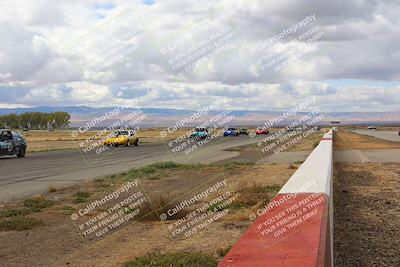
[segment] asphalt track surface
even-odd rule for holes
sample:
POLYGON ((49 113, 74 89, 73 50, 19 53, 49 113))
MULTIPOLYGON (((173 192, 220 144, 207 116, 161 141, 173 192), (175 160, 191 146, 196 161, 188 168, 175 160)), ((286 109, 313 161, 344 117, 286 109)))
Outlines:
POLYGON ((398 135, 398 131, 386 131, 368 130, 355 130, 353 131, 359 134, 366 135, 367 135, 382 139, 390 141, 400 142, 400 135, 398 135))
POLYGON ((335 151, 335 161, 338 162, 366 163, 371 162, 382 163, 386 162, 393 163, 400 163, 400 149, 386 149, 384 150, 355 150, 335 151))
POLYGON ((231 148, 255 143, 266 137, 261 135, 252 138, 248 136, 228 137, 220 137, 213 140, 189 154, 185 154, 183 150, 173 154, 166 143, 148 143, 140 144, 136 147, 124 147, 112 148, 108 151, 102 153, 100 156, 93 152, 85 155, 78 149, 44 152, 28 153, 25 158, 17 158, 14 156, 0 158, 0 202, 8 202, 32 195, 46 192, 50 186, 56 187, 62 187, 112 174, 120 173, 127 170, 157 162, 172 161, 184 163, 211 163, 238 156, 238 152, 225 150, 231 148))
MULTIPOLYGON (((337 162, 349 162, 358 163, 377 162, 381 163, 386 162, 395 163, 400 162, 400 149, 381 149, 379 150, 354 150, 336 151, 334 155, 337 162)), ((363 135, 372 136, 381 139, 391 141, 400 142, 400 137, 397 132, 393 131, 387 131, 365 130, 353 130, 353 132, 363 135)))

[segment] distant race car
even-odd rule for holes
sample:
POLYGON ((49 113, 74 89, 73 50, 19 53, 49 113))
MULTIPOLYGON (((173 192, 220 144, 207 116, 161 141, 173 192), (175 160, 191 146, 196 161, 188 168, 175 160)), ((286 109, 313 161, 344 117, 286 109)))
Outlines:
POLYGON ((374 126, 369 126, 368 129, 378 129, 374 126))
MULTIPOLYGON (((296 128, 291 127, 287 126, 289 127, 286 127, 286 131, 289 132, 297 131, 298 132, 303 131, 303 127, 294 127, 296 128)), ((319 130, 319 128, 316 129, 319 130)))
POLYGON ((207 138, 209 135, 208 129, 206 128, 195 128, 191 134, 190 137, 192 139, 197 139, 199 140, 207 138))
POLYGON ((110 137, 105 140, 104 140, 103 144, 107 146, 116 146, 114 147, 123 146, 130 146, 135 145, 133 146, 138 146, 139 138, 135 136, 135 131, 131 130, 118 130, 120 131, 115 131, 110 137))
POLYGON ((224 137, 229 136, 238 136, 240 134, 239 131, 235 128, 228 128, 224 133, 224 135, 223 133, 224 137))
POLYGON ((19 133, 18 132, 5 129, 0 129, 0 156, 9 155, 17 155, 17 157, 24 157, 26 152, 27 146, 27 144, 25 138, 19 133))
POLYGON ((248 135, 249 133, 247 129, 246 128, 242 128, 241 130, 240 128, 239 134, 241 134, 248 135))
POLYGON ((268 134, 269 132, 269 130, 267 129, 257 128, 255 132, 257 135, 262 134, 268 134))

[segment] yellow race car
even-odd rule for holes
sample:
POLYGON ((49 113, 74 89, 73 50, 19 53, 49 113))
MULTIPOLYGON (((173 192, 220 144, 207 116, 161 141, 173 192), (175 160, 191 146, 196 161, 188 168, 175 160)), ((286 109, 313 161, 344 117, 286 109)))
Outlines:
POLYGON ((135 136, 135 132, 132 130, 120 130, 112 133, 109 138, 105 139, 103 143, 106 146, 116 146, 114 147, 123 146, 130 146, 135 145, 133 146, 138 146, 139 138, 135 136))

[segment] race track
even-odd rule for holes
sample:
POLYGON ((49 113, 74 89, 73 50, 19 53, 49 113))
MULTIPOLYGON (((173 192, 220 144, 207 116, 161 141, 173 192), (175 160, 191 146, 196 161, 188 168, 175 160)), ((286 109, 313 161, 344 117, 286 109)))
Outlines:
POLYGON ((355 130, 353 131, 359 134, 366 135, 367 135, 382 139, 390 141, 400 142, 400 135, 398 135, 398 132, 392 131, 385 131, 367 130, 355 130))
POLYGON ((75 184, 85 180, 93 179, 111 174, 119 173, 134 168, 157 162, 170 161, 185 163, 209 163, 219 161, 237 156, 238 152, 224 150, 234 147, 255 143, 266 136, 258 136, 251 138, 248 136, 239 136, 237 137, 220 137, 213 140, 189 154, 185 154, 183 150, 173 154, 165 143, 145 143, 135 147, 118 147, 109 152, 105 152, 99 156, 94 153, 83 156, 83 153, 77 149, 60 151, 40 152, 27 154, 25 158, 17 158, 14 156, 0 158, 0 202, 8 202, 34 194, 46 192, 50 186, 59 187, 75 184))

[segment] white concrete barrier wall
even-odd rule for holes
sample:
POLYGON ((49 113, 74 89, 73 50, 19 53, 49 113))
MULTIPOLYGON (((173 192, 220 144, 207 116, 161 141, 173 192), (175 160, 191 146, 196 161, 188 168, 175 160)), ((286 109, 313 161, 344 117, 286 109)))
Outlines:
POLYGON ((331 266, 333 266, 333 210, 333 132, 333 128, 329 132, 324 135, 320 142, 295 173, 281 189, 278 194, 289 193, 324 193, 328 195, 329 199, 329 218, 330 226, 329 224, 331 259, 331 266))
POLYGON ((318 145, 270 203, 277 203, 268 211, 259 215, 248 229, 236 243, 220 263, 218 267, 286 267, 293 266, 316 267, 324 267, 333 266, 333 222, 332 181, 333 159, 333 130, 325 134, 318 145), (296 209, 307 199, 316 195, 320 195, 317 201, 312 204, 313 212, 305 212, 304 217, 296 209), (281 227, 272 228, 277 220, 284 225, 286 220, 299 213, 296 221, 291 221, 295 227, 286 228, 289 235, 282 235, 281 227), (280 229, 277 236, 275 229, 280 229), (299 218, 306 218, 299 221, 299 218))
POLYGON ((333 155, 333 146, 332 137, 333 133, 332 130, 325 134, 318 145, 289 180, 281 189, 278 193, 312 193, 319 192, 327 194, 328 196, 332 196, 332 177, 333 155))

